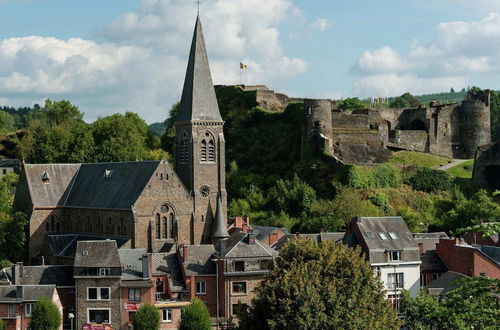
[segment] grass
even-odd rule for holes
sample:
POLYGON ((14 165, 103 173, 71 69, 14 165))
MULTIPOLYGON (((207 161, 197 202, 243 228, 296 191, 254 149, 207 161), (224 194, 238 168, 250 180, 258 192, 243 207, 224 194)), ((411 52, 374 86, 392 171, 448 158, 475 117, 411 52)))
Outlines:
POLYGON ((432 167, 446 164, 452 161, 452 159, 447 158, 434 155, 426 153, 406 151, 393 152, 393 156, 388 162, 392 164, 401 164, 418 166, 425 167, 432 167))
POLYGON ((464 178, 472 178, 472 170, 474 162, 472 159, 453 167, 447 170, 447 172, 455 177, 464 178))

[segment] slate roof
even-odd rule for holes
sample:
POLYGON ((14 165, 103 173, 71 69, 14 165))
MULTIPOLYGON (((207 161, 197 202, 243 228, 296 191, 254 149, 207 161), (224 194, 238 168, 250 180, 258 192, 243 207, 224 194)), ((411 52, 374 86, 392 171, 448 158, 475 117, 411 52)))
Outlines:
POLYGON ((494 246, 484 245, 480 245, 482 246, 476 246, 477 249, 484 254, 498 265, 500 265, 500 247, 494 246))
POLYGON ((57 287, 66 286, 74 286, 75 282, 73 278, 73 267, 69 265, 41 265, 37 266, 23 266, 23 275, 21 279, 21 285, 56 285, 57 287))
POLYGON ((16 169, 19 168, 20 164, 19 160, 17 159, 0 159, 0 167, 11 167, 16 169))
POLYGON ((114 267, 121 267, 120 259, 116 241, 112 240, 104 240, 100 241, 78 241, 77 246, 74 263, 74 267, 105 267, 109 268, 114 267), (84 256, 83 251, 87 251, 84 256))
POLYGON ((453 283, 460 279, 468 277, 464 274, 452 271, 447 271, 429 284, 426 287, 431 294, 437 294, 443 296, 448 292, 461 286, 453 283))
POLYGON ((209 237, 221 239, 229 237, 229 235, 227 229, 227 222, 224 216, 224 210, 222 204, 222 200, 219 192, 217 196, 217 205, 215 217, 213 221, 212 227, 211 230, 211 236, 209 237))
POLYGON ((74 257, 76 252, 77 244, 80 241, 94 241, 111 239, 116 241, 118 248, 122 247, 126 243, 131 239, 127 238, 120 237, 115 238, 108 236, 102 235, 80 234, 51 234, 47 236, 47 243, 50 250, 53 256, 74 257))
POLYGON ((81 164, 25 164, 24 169, 32 202, 34 207, 51 206, 63 206, 68 193, 68 188, 79 168, 81 164), (50 179, 50 183, 44 183, 42 180, 42 176, 45 172, 50 179))
POLYGON ((182 264, 186 276, 204 275, 213 274, 215 275, 216 270, 215 263, 211 261, 211 259, 215 252, 215 247, 211 244, 205 244, 203 245, 191 245, 187 246, 188 255, 186 260, 182 264))
POLYGON ((280 230, 287 234, 288 230, 285 228, 276 227, 272 226, 264 226, 254 225, 252 226, 251 226, 255 234, 257 239, 262 240, 266 239, 270 234, 276 230, 280 230))
POLYGON ((222 121, 220 114, 210 71, 200 18, 197 17, 191 46, 179 111, 176 121, 201 120, 207 120, 222 121))
POLYGON ((413 236, 417 243, 421 243, 423 244, 424 252, 427 251, 432 250, 436 250, 436 245, 439 241, 440 238, 449 238, 449 236, 444 232, 435 232, 431 233, 414 233, 413 236))
POLYGON ((422 256, 421 254, 421 259, 422 263, 420 267, 421 271, 424 272, 443 272, 449 269, 447 269, 447 268, 440 258, 434 250, 427 250, 422 256))
MULTIPOLYGON (((56 288, 55 285, 23 285, 23 297, 21 301, 26 302, 37 301, 39 298, 46 297, 51 299, 54 294, 56 288)), ((20 301, 16 297, 16 286, 12 286, 0 286, 0 302, 11 302, 9 303, 20 301)))
POLYGON ((222 253, 222 257, 227 258, 236 258, 259 257, 273 257, 278 255, 277 251, 256 239, 254 244, 249 244, 249 235, 252 235, 252 233, 235 232, 237 233, 232 234, 227 243, 225 251, 222 253))
POLYGON ((146 249, 137 248, 135 249, 119 249, 118 252, 122 268, 122 280, 139 280, 145 278, 149 278, 148 273, 144 274, 143 269, 143 256, 147 253, 146 249))
POLYGON ((352 220, 351 224, 357 226, 362 236, 356 239, 360 241, 363 240, 367 246, 369 259, 371 263, 383 263, 387 262, 386 252, 389 251, 399 250, 403 251, 402 256, 403 262, 416 261, 420 261, 420 257, 418 244, 409 230, 404 220, 400 217, 357 217, 352 220), (398 239, 391 239, 389 232, 396 233, 398 239), (384 233, 388 239, 384 240, 380 237, 379 233, 384 233))
POLYGON ((25 171, 30 193, 34 207, 52 207, 57 206, 91 208, 124 209, 129 210, 138 198, 161 161, 142 161, 137 162, 92 163, 88 164, 25 164, 25 171), (42 181, 42 174, 46 172, 50 180, 46 183, 42 181), (109 179, 105 179, 105 171, 112 171, 109 179))
POLYGON ((167 275, 170 287, 173 292, 179 292, 184 290, 184 284, 181 271, 179 259, 177 253, 173 252, 167 253, 151 253, 152 265, 152 275, 167 275))

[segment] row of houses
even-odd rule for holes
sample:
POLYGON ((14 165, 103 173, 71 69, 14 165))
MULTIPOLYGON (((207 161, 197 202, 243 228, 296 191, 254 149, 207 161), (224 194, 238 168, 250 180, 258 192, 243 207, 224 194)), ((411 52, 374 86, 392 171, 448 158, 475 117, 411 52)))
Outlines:
POLYGON ((228 226, 229 238, 221 241, 217 247, 212 244, 182 245, 170 252, 149 253, 144 249, 119 248, 117 242, 109 239, 76 241, 72 265, 25 265, 18 263, 0 272, 0 318, 6 321, 9 329, 24 329, 28 327, 34 303, 41 297, 49 297, 63 313, 64 328, 87 329, 129 329, 136 310, 144 303, 154 304, 159 310, 162 329, 174 329, 178 327, 182 308, 188 305, 191 298, 198 297, 207 304, 214 326, 221 325, 236 315, 239 308, 244 308, 250 304, 256 287, 260 284, 280 250, 289 240, 308 239, 320 242, 330 241, 352 247, 360 246, 366 259, 384 284, 387 299, 391 301, 395 309, 399 310, 399 300, 403 288, 415 296, 421 287, 427 287, 431 293, 444 294, 455 287, 453 281, 465 276, 485 276, 500 279, 500 249, 497 238, 492 237, 494 245, 478 245, 468 241, 448 237, 445 233, 411 233, 401 217, 359 217, 352 219, 345 233, 290 234, 283 228, 251 225, 249 218, 237 217, 228 226))

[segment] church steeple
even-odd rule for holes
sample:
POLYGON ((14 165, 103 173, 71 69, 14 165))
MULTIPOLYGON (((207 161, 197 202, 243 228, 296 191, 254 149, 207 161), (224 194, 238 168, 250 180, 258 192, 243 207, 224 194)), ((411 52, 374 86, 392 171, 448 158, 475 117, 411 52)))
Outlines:
POLYGON ((214 220, 212 224, 211 237, 212 240, 224 239, 229 237, 229 235, 227 229, 227 223, 224 214, 224 209, 222 205, 222 201, 220 195, 221 194, 218 194, 217 199, 217 207, 215 216, 214 220))
MULTIPOLYGON (((220 224, 225 222, 227 209, 227 194, 225 188, 225 141, 223 131, 224 122, 221 117, 212 81, 200 18, 197 17, 191 46, 179 111, 175 122, 176 136, 174 143, 174 151, 175 169, 178 175, 193 198, 194 211, 191 226, 191 241, 196 244, 208 242, 212 235, 212 229, 220 224), (215 215, 212 206, 217 205, 215 215)), ((224 232, 219 231, 220 235, 225 236, 224 232)))
POLYGON ((179 112, 177 118, 177 122, 196 120, 223 121, 220 114, 209 67, 208 58, 205 45, 200 18, 197 16, 189 57, 179 112))

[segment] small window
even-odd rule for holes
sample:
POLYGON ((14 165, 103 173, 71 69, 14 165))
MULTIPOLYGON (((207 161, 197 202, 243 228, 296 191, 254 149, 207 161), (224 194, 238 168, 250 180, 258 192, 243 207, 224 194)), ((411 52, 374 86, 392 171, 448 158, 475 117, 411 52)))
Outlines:
POLYGON ((160 214, 156 214, 155 231, 156 229, 156 238, 159 239, 161 238, 160 225, 160 214))
POLYGON ((110 310, 108 309, 89 309, 88 312, 88 323, 99 324, 109 324, 111 323, 110 314, 110 310))
POLYGON ((373 238, 374 234, 373 236, 373 232, 369 231, 365 231, 365 236, 369 238, 373 238))
POLYGON ((9 318, 13 318, 16 317, 16 304, 8 304, 8 316, 9 318))
POLYGON ((156 292, 159 293, 164 293, 164 283, 161 279, 157 279, 156 282, 156 292))
POLYGON ((110 274, 110 268, 100 268, 99 271, 99 275, 102 276, 109 276, 110 274))
POLYGON ((245 262, 243 261, 235 261, 234 264, 234 270, 238 272, 242 272, 245 271, 245 262))
POLYGON ((480 276, 484 277, 485 275, 486 277, 486 273, 482 272, 481 271, 480 276))
POLYGON ((129 288, 128 291, 128 300, 131 302, 137 302, 141 301, 141 289, 139 288, 129 288))
POLYGON ((82 251, 82 256, 88 256, 88 251, 84 250, 86 251, 82 251))
POLYGON ((243 294, 247 293, 247 289, 246 282, 233 282, 232 286, 232 290, 234 294, 243 294))
POLYGON ((172 322, 172 310, 170 309, 162 309, 162 321, 165 322, 172 322))
POLYGON ((396 233, 394 232, 389 232, 389 237, 390 235, 391 239, 395 240, 399 238, 398 237, 396 233))
POLYGON ((197 281, 196 284, 196 294, 206 294, 206 282, 204 281, 197 281))
POLYGON ((87 300, 110 300, 110 288, 105 287, 101 287, 93 288, 89 287, 88 289, 87 287, 87 300))
MULTIPOLYGON (((437 279, 439 276, 439 274, 436 273, 432 274, 432 276, 433 280, 437 279)), ((485 276, 483 275, 482 275, 480 276, 485 276)), ((482 274, 484 274, 483 272, 482 274)))
POLYGON ((162 205, 161 210, 162 213, 167 213, 169 211, 169 207, 166 205, 162 205))
POLYGON ((162 219, 162 236, 165 240, 167 237, 168 232, 167 229, 167 218, 164 216, 162 219))
POLYGON ((388 275, 387 286, 390 289, 400 289, 404 288, 404 273, 390 273, 386 275, 388 275))
POLYGON ((401 259, 401 251, 388 251, 389 262, 390 261, 400 261, 401 259))
POLYGON ((381 232, 378 233, 378 234, 382 240, 388 240, 388 238, 386 234, 387 233, 381 232))
POLYGON ((32 316, 32 312, 34 304, 32 303, 26 303, 25 306, 25 315, 26 317, 30 317, 32 316))

